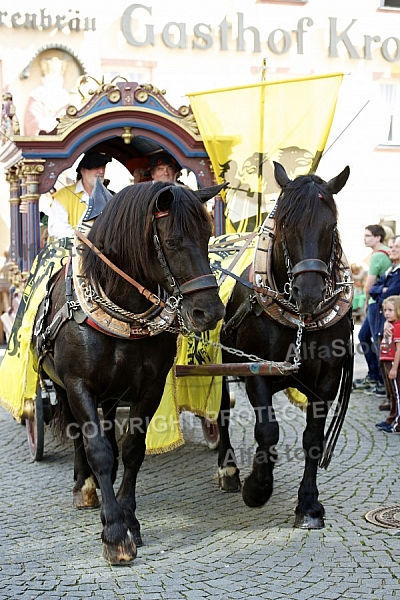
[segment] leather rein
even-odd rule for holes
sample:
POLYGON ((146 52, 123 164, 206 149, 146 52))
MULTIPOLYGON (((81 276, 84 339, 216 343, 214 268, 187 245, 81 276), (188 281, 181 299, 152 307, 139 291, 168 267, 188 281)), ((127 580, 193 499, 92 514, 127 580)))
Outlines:
POLYGON ((165 303, 156 295, 145 288, 140 284, 115 265, 81 232, 77 228, 75 231, 75 235, 86 245, 106 264, 115 272, 117 273, 138 290, 140 294, 144 295, 149 301, 158 306, 166 307, 165 303))

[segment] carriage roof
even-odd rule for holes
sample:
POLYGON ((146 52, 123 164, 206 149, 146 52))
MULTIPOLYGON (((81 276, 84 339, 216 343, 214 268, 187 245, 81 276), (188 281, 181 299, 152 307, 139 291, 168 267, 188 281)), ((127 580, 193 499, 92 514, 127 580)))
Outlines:
MULTIPOLYGON (((214 181, 211 165, 190 106, 182 106, 176 109, 167 102, 164 92, 151 85, 134 82, 120 81, 109 84, 102 83, 92 92, 89 100, 80 108, 70 105, 54 130, 50 133, 31 137, 19 135, 17 119, 13 115, 15 109, 11 110, 12 94, 3 95, 2 126, 0 140, 0 161, 5 165, 10 186, 10 202, 27 202, 27 237, 19 246, 28 248, 29 256, 24 257, 22 270, 29 269, 34 257, 39 250, 39 225, 37 201, 40 195, 49 191, 54 185, 59 175, 73 164, 81 154, 90 150, 105 152, 125 166, 131 159, 150 155, 161 148, 170 152, 182 166, 195 174, 199 187, 210 186, 214 181)), ((13 228, 24 231, 11 217, 11 261, 20 262, 19 250, 14 245, 19 234, 13 228)))

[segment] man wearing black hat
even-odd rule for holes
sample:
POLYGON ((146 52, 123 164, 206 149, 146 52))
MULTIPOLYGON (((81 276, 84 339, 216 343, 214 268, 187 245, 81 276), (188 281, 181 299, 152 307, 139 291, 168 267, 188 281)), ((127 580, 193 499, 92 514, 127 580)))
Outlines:
POLYGON ((62 188, 53 195, 53 201, 49 212, 48 227, 50 239, 55 239, 63 237, 71 237, 74 233, 74 229, 78 224, 86 210, 88 201, 92 193, 97 178, 98 176, 103 184, 105 173, 105 167, 107 163, 111 162, 112 158, 104 153, 94 152, 87 152, 77 166, 77 183, 62 188))
POLYGON ((163 151, 153 155, 149 160, 148 167, 153 181, 170 182, 175 182, 180 173, 181 167, 177 161, 168 153, 163 151))

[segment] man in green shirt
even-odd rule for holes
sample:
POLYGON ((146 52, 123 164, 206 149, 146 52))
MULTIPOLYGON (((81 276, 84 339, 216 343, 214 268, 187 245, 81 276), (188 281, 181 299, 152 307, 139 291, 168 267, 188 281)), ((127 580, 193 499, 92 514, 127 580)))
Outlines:
POLYGON ((382 226, 378 224, 369 225, 365 228, 364 239, 365 246, 372 249, 368 274, 365 286, 367 309, 366 316, 361 328, 358 336, 368 367, 368 371, 367 375, 364 379, 355 381, 354 385, 356 389, 362 389, 368 394, 373 394, 380 398, 385 398, 386 394, 380 370, 379 363, 377 319, 377 304, 369 295, 369 291, 378 278, 391 266, 391 261, 389 257, 388 248, 383 242, 385 238, 385 231, 382 226))

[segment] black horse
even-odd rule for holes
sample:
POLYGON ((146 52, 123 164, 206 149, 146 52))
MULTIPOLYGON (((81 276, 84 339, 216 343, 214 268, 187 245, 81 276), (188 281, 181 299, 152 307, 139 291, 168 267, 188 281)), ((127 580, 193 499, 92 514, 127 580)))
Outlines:
POLYGON ((73 260, 74 268, 80 268, 79 278, 73 273, 74 293, 68 269, 57 276, 49 294, 50 306, 42 325, 38 324, 33 342, 41 349, 41 366, 54 383, 58 400, 59 422, 68 427, 68 434, 74 438, 75 453, 73 498, 77 508, 98 506, 96 487, 100 487, 103 555, 112 564, 128 564, 136 555, 136 547, 141 545, 140 527, 135 515, 136 503, 135 492, 137 475, 145 455, 145 438, 147 427, 161 400, 167 375, 173 364, 176 351, 177 332, 183 328, 199 331, 215 328, 224 313, 214 277, 211 273, 208 255, 208 242, 211 232, 211 221, 203 203, 220 191, 221 185, 195 192, 184 187, 161 183, 145 183, 125 188, 112 197, 86 236, 82 236, 73 260), (119 400, 130 406, 129 427, 123 442, 122 457, 124 468, 122 483, 116 496, 113 489, 118 463, 114 421, 119 400), (108 423, 101 423, 97 412, 100 405, 108 423), (118 327, 127 333, 127 337, 118 334, 118 327))
MULTIPOLYGON (((351 389, 353 357, 351 306, 352 289, 350 272, 342 252, 337 226, 337 208, 332 196, 343 188, 349 176, 349 167, 327 183, 315 174, 300 176, 291 181, 280 163, 275 163, 275 178, 281 189, 273 217, 264 223, 254 263, 253 285, 249 293, 249 269, 240 277, 248 283, 238 281, 226 309, 226 320, 221 337, 222 343, 266 360, 289 364, 288 374, 281 376, 251 376, 246 378, 246 391, 256 414, 255 437, 257 445, 252 471, 243 484, 243 500, 249 506, 262 506, 271 496, 273 489, 273 470, 277 456, 276 446, 279 438, 279 427, 273 408, 273 393, 288 388, 296 388, 308 398, 306 427, 303 436, 305 470, 298 494, 295 525, 301 528, 317 529, 324 527, 324 508, 319 501, 316 481, 318 465, 326 467, 329 463, 345 414, 351 389), (325 435, 326 417, 336 398, 334 416, 325 435)), ((240 489, 239 471, 229 437, 229 396, 224 385, 219 422, 221 438, 218 458, 220 487, 225 491, 236 491, 240 489)), ((234 362, 236 356, 224 351, 223 362, 234 362)))

